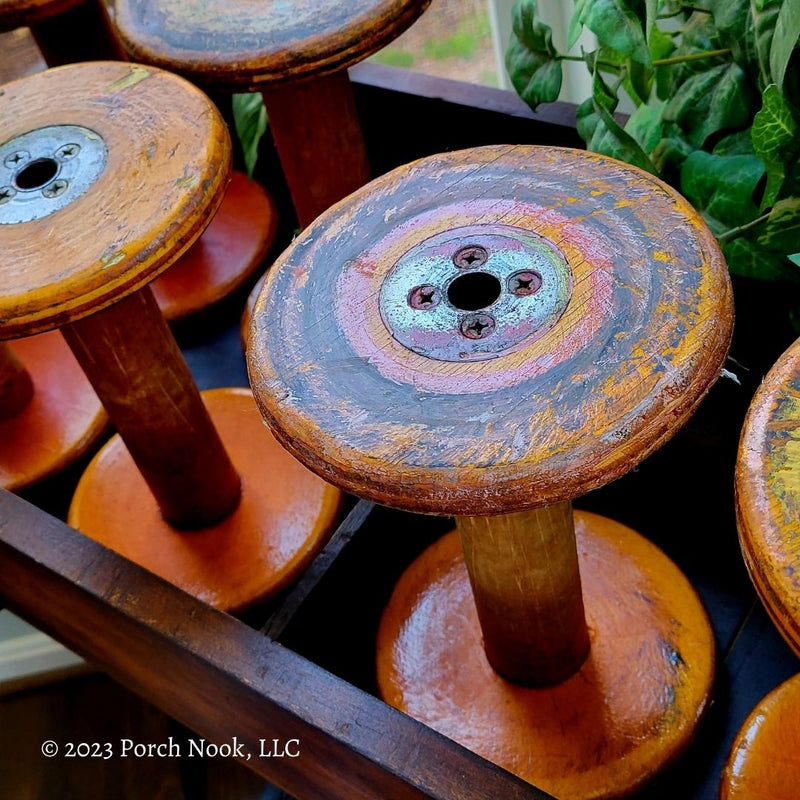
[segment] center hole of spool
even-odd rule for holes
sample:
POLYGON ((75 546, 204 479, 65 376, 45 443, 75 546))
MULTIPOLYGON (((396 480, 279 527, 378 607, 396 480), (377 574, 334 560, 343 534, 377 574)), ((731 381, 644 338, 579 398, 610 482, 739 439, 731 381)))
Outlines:
POLYGON ((15 178, 15 183, 18 188, 22 190, 31 190, 43 187, 47 184, 54 178, 58 171, 58 162, 50 158, 41 158, 33 161, 18 172, 15 178))
POLYGON ((485 272, 470 272, 455 278, 450 284, 447 291, 448 301, 457 309, 467 311, 474 311, 486 308, 496 301, 501 293, 501 282, 494 276, 485 272))

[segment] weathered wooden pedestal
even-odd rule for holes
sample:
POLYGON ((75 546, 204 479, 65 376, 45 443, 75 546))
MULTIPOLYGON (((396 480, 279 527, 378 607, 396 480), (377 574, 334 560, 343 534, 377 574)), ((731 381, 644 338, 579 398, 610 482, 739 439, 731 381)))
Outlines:
POLYGON ((456 516, 458 532, 436 542, 403 574, 384 615, 378 639, 378 684, 386 701, 532 783, 565 798, 615 797, 632 792, 685 748, 707 703, 714 670, 713 634, 690 583, 660 551, 628 528, 595 515, 572 515, 570 499, 625 473, 677 430, 715 380, 727 351, 733 319, 727 271, 712 236, 686 202, 651 176, 595 155, 560 149, 489 147, 424 159, 376 180, 320 217, 279 260, 256 304, 248 352, 251 381, 258 404, 278 439, 309 468, 352 493, 398 508, 456 516))

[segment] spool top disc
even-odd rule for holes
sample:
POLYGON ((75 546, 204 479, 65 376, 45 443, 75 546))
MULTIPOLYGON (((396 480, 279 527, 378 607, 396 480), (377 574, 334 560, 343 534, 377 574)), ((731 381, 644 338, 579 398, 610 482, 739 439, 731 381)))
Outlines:
POLYGON ((332 0, 269 0, 262 2, 224 0, 208 3, 203 0, 116 0, 115 26, 125 49, 135 60, 158 65, 189 77, 192 81, 217 89, 254 88, 267 83, 298 80, 344 69, 382 48, 406 30, 429 5, 430 0, 349 0, 345 3, 332 0))
POLYGON ((156 69, 115 62, 93 62, 49 70, 5 85, 0 91, 0 301, 0 338, 12 338, 50 329, 92 313, 141 288, 175 261, 200 235, 221 202, 228 178, 230 147, 228 131, 217 110, 200 91, 181 78, 156 69))
POLYGON ((273 268, 255 307, 248 357, 252 384, 263 414, 282 443, 302 461, 334 484, 387 505, 419 511, 465 515, 508 513, 571 498, 627 472, 678 428, 717 377, 731 338, 731 293, 726 267, 712 235, 683 198, 652 176, 608 158, 576 150, 497 146, 426 158, 381 177, 336 205, 302 233, 273 268))
POLYGON ((800 339, 781 356, 767 375, 753 399, 745 421, 737 462, 736 477, 737 516, 741 545, 749 571, 758 592, 773 620, 791 647, 800 655, 800 512, 800 369, 800 339))

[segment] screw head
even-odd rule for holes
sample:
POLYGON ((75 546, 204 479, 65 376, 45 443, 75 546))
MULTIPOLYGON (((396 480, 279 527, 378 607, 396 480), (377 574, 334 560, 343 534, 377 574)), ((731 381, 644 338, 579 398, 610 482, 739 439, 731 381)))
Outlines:
POLYGON ((517 272, 508 277, 507 286, 510 292, 517 296, 529 296, 538 292, 542 285, 542 277, 535 271, 526 270, 517 272))
POLYGON ((434 286, 430 284, 423 284, 412 289, 408 296, 408 303, 412 308, 420 310, 430 310, 438 306, 441 298, 439 290, 434 286))
POLYGON ((477 245, 468 245, 459 249, 453 256, 453 263, 460 269, 471 269, 481 266, 486 263, 488 256, 488 252, 484 247, 477 245))
POLYGON ((54 157, 61 160, 68 160, 77 156, 81 149, 79 144, 74 143, 70 143, 62 146, 56 150, 54 157))
POLYGON ((18 150, 6 156, 3 163, 7 168, 14 169, 18 168, 30 159, 30 153, 24 150, 18 150))
POLYGON ((496 325, 494 318, 487 314, 483 313, 469 314, 461 320, 460 327, 460 331, 463 336, 472 340, 486 338, 494 332, 496 325))
POLYGON ((45 187, 42 191, 42 196, 49 198, 55 198, 62 194, 68 188, 68 181, 61 179, 57 179, 45 187))
POLYGON ((16 195, 16 191, 13 187, 9 186, 2 186, 0 189, 0 204, 3 204, 9 201, 16 195))

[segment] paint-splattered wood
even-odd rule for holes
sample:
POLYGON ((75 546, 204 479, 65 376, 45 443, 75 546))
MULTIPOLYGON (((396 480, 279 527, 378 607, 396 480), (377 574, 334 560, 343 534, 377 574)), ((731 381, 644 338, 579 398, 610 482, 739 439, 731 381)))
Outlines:
POLYGON ((329 0, 273 0, 259 3, 225 0, 209 3, 197 0, 115 0, 115 24, 124 47, 134 60, 157 65, 177 72, 198 83, 221 88, 255 88, 266 83, 314 77, 342 69, 364 58, 389 43, 411 25, 429 4, 431 0, 350 0, 346 3, 329 0))
POLYGON ((0 595, 20 613, 210 741, 230 742, 235 736, 253 756, 246 765, 300 800, 483 800, 545 800, 546 794, 480 759, 453 742, 388 707, 226 614, 219 613, 10 494, 0 489, 0 595), (298 758, 259 758, 261 740, 299 738, 301 754, 298 758))
POLYGON ((46 173, 23 174, 26 164, 14 169, 0 162, 4 184, 16 195, 0 206, 0 247, 4 253, 0 269, 0 337, 9 338, 49 329, 92 313, 139 289, 159 274, 200 235, 221 201, 227 182, 230 152, 229 134, 222 118, 201 92, 180 78, 157 69, 119 63, 100 63, 62 67, 6 84, 0 94, 0 148, 28 131, 50 127, 74 126, 62 136, 67 147, 82 129, 84 148, 65 157, 62 149, 30 153, 31 162, 38 161, 46 173), (27 214, 20 209, 33 205, 42 210, 43 217, 10 225, 5 215, 27 214), (62 206, 56 213, 47 213, 47 202, 62 206), (20 189, 20 183, 35 184, 32 189, 20 189))
POLYGON ((746 418, 739 449, 736 472, 737 516, 741 546, 751 578, 772 619, 795 652, 800 654, 800 342, 798 339, 781 357, 768 374, 754 397, 746 418))
POLYGON ((467 515, 507 513, 572 498, 624 474, 675 432, 717 378, 729 344, 732 322, 731 293, 727 271, 711 232, 681 197, 654 177, 601 156, 573 150, 499 146, 430 157, 383 176, 335 206, 299 236, 274 266, 256 305, 247 354, 256 399, 280 441, 313 470, 358 495, 392 506, 428 512, 467 515))
POLYGON ((759 703, 745 722, 733 744, 729 759, 722 776, 719 800, 794 800, 800 790, 800 674, 779 686, 759 703))

